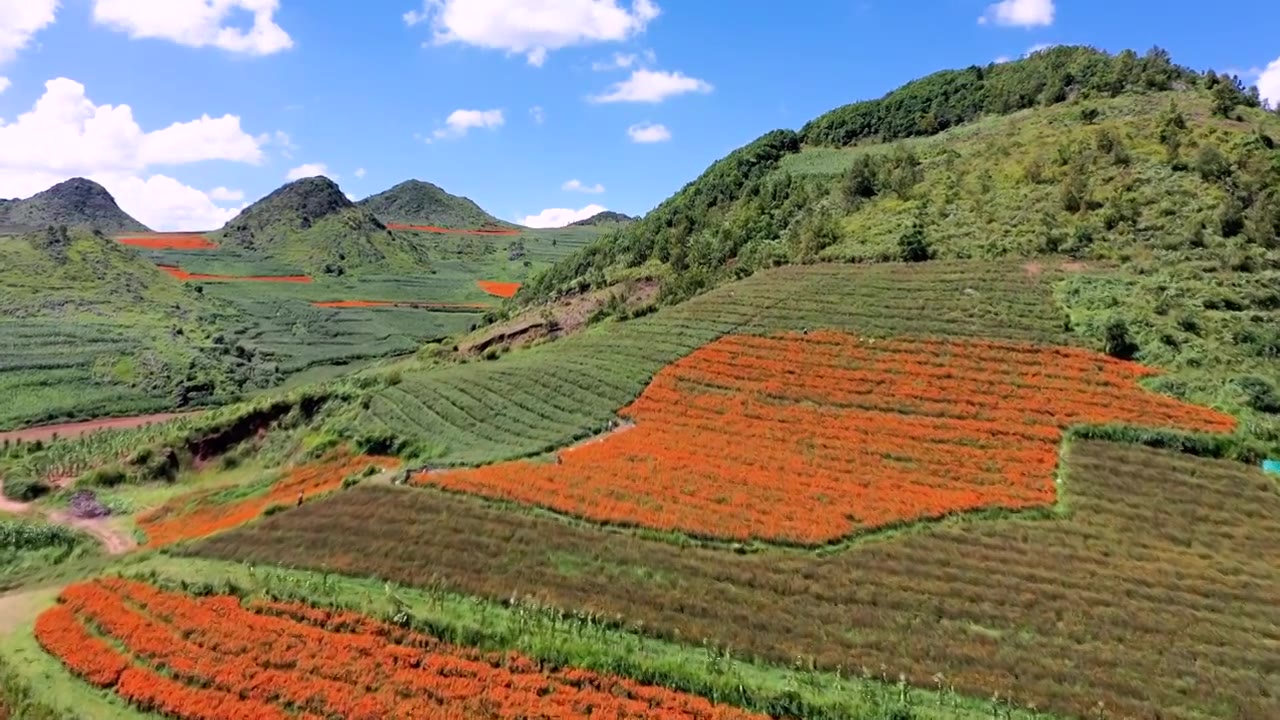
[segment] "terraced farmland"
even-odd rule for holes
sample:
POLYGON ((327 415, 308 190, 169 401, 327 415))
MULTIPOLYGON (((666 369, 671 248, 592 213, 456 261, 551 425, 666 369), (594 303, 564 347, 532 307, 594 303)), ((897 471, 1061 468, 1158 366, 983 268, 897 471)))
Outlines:
POLYGON ((1189 720, 1205 717, 1280 717, 1280 669, 1274 649, 1280 638, 1280 568, 1272 560, 1280 551, 1280 497, 1272 480, 1244 465, 1108 443, 1078 442, 1066 454, 1065 511, 1062 515, 992 522, 986 519, 920 526, 880 539, 857 542, 826 554, 773 550, 741 555, 714 548, 683 547, 629 533, 612 533, 434 491, 364 486, 204 542, 192 551, 206 557, 314 568, 429 587, 438 584, 495 599, 529 596, 569 611, 596 613, 658 636, 731 648, 735 655, 896 678, 899 673, 921 688, 953 683, 963 693, 986 697, 996 692, 1021 704, 1071 715, 1189 720))
POLYGON ((548 452, 607 429, 618 410, 635 398, 661 367, 726 334, 765 334, 779 331, 827 328, 869 337, 922 336, 993 337, 1060 344, 1073 342, 1049 290, 1053 272, 1033 277, 1013 263, 954 262, 926 265, 780 267, 644 318, 598 327, 549 345, 518 351, 494 363, 476 363, 403 373, 403 381, 372 398, 368 409, 349 421, 351 426, 413 438, 432 451, 440 464, 481 463, 548 452))

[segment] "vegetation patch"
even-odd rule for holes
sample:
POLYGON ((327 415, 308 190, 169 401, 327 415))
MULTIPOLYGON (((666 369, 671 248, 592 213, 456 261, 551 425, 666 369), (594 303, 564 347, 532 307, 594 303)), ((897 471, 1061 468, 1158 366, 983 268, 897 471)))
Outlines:
POLYGON ((272 484, 265 492, 224 502, 217 502, 222 491, 206 491, 194 497, 181 497, 137 517, 137 525, 146 534, 148 547, 158 547, 181 541, 199 538, 249 522, 265 514, 273 514, 281 509, 302 504, 306 499, 340 489, 346 477, 374 465, 385 470, 398 468, 400 461, 394 458, 365 456, 351 456, 339 451, 314 462, 293 468, 280 480, 272 484))

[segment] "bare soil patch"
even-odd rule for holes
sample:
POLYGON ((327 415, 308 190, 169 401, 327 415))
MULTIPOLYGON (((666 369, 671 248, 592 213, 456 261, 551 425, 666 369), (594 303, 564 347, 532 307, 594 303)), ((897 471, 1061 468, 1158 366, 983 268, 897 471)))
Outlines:
POLYGON ((48 518, 50 522, 62 525, 85 532, 99 540, 108 554, 117 555, 124 554, 138 546, 132 533, 116 518, 98 518, 86 519, 73 517, 67 511, 56 511, 49 514, 48 518))
POLYGON ((644 306, 656 300, 660 285, 655 279, 626 282, 591 292, 572 295, 541 306, 527 309, 509 320, 486 327, 462 341, 457 348, 462 355, 475 355, 495 346, 518 347, 527 345, 544 338, 558 338, 583 330, 592 315, 607 303, 612 294, 621 294, 628 309, 644 306))
POLYGON ((105 418, 94 420, 32 427, 14 431, 0 432, 0 442, 6 441, 13 442, 19 441, 28 442, 37 440, 46 441, 52 440, 55 435, 59 438, 75 438, 95 431, 107 429, 130 429, 199 413, 195 411, 182 413, 162 413, 127 417, 105 418))

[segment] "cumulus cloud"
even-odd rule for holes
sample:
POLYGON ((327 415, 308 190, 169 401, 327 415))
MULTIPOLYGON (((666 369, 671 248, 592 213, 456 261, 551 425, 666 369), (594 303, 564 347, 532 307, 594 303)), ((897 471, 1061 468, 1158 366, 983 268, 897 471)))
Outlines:
POLYGON ((458 43, 525 55, 530 65, 541 66, 551 51, 588 43, 622 41, 643 31, 661 12, 654 0, 632 0, 628 9, 616 0, 423 0, 422 9, 408 12, 401 16, 409 27, 431 21, 434 44, 458 43))
POLYGON ((1053 0, 1001 0, 988 6, 985 12, 978 20, 979 24, 992 23, 1003 26, 1025 27, 1048 26, 1054 22, 1055 8, 1053 0))
POLYGON ((452 112, 445 121, 445 127, 435 130, 433 134, 434 138, 439 139, 464 137, 471 128, 495 129, 503 125, 505 121, 503 111, 498 109, 484 110, 459 109, 452 112))
POLYGON ((236 210, 219 207, 211 196, 166 175, 146 173, 149 168, 218 160, 257 164, 263 159, 260 141, 242 130, 239 118, 228 114, 216 119, 207 115, 188 122, 179 122, 147 132, 134 120, 130 105, 95 105, 80 82, 61 77, 45 82, 45 91, 30 110, 8 123, 0 120, 0 197, 26 197, 71 177, 82 176, 97 181, 111 192, 124 210, 155 229, 205 229, 222 225, 236 210))
POLYGON ((54 22, 59 0, 0 0, 0 65, 13 60, 21 50, 27 46, 34 35, 54 22))
POLYGON ((540 106, 535 106, 530 108, 529 112, 535 123, 541 125, 545 120, 545 114, 543 108, 540 106))
POLYGON ((0 76, 0 94, 6 91, 11 85, 11 81, 6 77, 0 76))
POLYGON ((162 39, 190 47, 216 47, 233 53, 249 55, 268 55, 291 49, 293 41, 286 31, 275 22, 274 16, 279 8, 279 0, 93 0, 93 21, 126 34, 135 39, 162 39), (229 22, 236 11, 251 13, 253 22, 247 29, 229 22))
POLYGON ((294 181, 305 178, 319 176, 324 176, 334 180, 336 176, 330 174, 326 164, 322 163, 307 163, 291 169, 286 173, 286 179, 290 181, 294 181))
POLYGON ((668 98, 688 93, 710 93, 714 89, 711 84, 703 80, 686 76, 680 72, 652 71, 644 69, 638 69, 626 80, 613 84, 605 93, 589 97, 590 101, 597 103, 635 102, 658 103, 668 98))
POLYGON ((671 139, 672 135, 668 128, 664 125, 660 124, 646 123, 639 123, 629 127, 627 133, 631 140, 636 143, 658 143, 667 141, 671 139))
POLYGON ((554 228, 563 227, 571 223, 591 217, 608 209, 598 204, 590 204, 581 209, 557 208, 546 209, 535 215, 527 216, 516 221, 520 224, 532 228, 554 228))
POLYGON ((1258 75, 1256 83, 1261 97, 1273 108, 1280 107, 1280 57, 1273 61, 1258 75))
POLYGON ((245 193, 240 190, 229 189, 225 187, 219 186, 210 191, 209 195, 211 199, 219 201, 238 202, 244 199, 245 193))
POLYGON ((604 193, 605 187, 601 184, 597 183, 593 185, 586 185, 576 179, 572 179, 562 184, 562 190, 567 191, 573 191, 593 194, 604 193))
POLYGON ((357 179, 361 179, 365 177, 367 171, 363 167, 355 169, 354 175, 357 179))

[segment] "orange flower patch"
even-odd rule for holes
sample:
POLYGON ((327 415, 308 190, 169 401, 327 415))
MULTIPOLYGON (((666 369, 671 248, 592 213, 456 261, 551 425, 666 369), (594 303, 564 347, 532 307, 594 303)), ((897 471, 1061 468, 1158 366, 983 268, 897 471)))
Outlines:
POLYGON ((513 297, 521 287, 521 283, 513 282, 504 282, 484 280, 478 280, 477 284, 484 292, 498 297, 507 298, 513 297))
POLYGON ((196 273, 190 273, 175 266, 158 264, 157 268, 180 281, 247 281, 297 283, 312 283, 312 277, 303 275, 283 276, 238 276, 196 273))
POLYGON ((1073 425, 1115 423, 1146 427, 1225 433, 1236 427, 1232 417, 1143 390, 1136 381, 1156 371, 1086 350, 1001 342, 925 340, 867 341, 837 332, 772 337, 732 336, 721 339, 662 369, 638 399, 619 412, 637 424, 635 428, 563 451, 557 463, 518 461, 477 468, 415 475, 415 483, 545 507, 591 520, 737 540, 753 538, 803 544, 826 543, 863 530, 969 510, 1045 506, 1055 502, 1054 472, 1064 431, 1073 425))
POLYGON ((36 624, 36 640, 73 672, 97 687, 108 689, 142 709, 177 718, 207 720, 250 718, 345 718, 377 720, 384 718, 626 718, 664 720, 743 720, 763 717, 715 704, 703 698, 577 669, 546 670, 519 654, 486 653, 444 643, 437 638, 377 621, 356 613, 261 601, 244 605, 234 596, 192 597, 117 577, 70 585, 61 593, 60 604, 41 615, 36 624))
POLYGON ((442 234, 475 235, 484 236, 513 236, 521 234, 521 230, 511 229, 455 229, 426 225, 416 225, 396 223, 387 223, 386 228, 394 230, 403 230, 427 232, 442 234))
POLYGON ((313 302, 312 305, 316 307, 341 309, 346 308, 364 308, 401 307, 432 310, 481 310, 490 309, 489 305, 474 303, 441 303, 406 301, 340 300, 342 301, 333 301, 313 302))
POLYGON ((116 240, 121 244, 155 250, 207 250, 216 249, 218 245, 199 233, 157 233, 148 235, 120 238, 116 240))
POLYGON ((147 547, 163 546, 179 541, 199 538, 244 524, 260 516, 268 506, 295 504, 299 494, 307 498, 339 489, 347 476, 373 466, 387 470, 399 468, 401 462, 398 458, 362 455, 354 457, 336 454, 314 463, 294 468, 264 494, 224 504, 210 504, 206 503, 216 492, 205 491, 177 498, 162 506, 137 516, 137 524, 147 534, 147 547))

